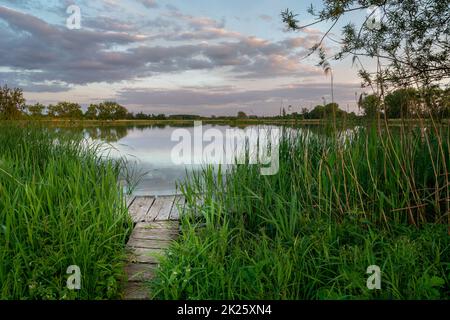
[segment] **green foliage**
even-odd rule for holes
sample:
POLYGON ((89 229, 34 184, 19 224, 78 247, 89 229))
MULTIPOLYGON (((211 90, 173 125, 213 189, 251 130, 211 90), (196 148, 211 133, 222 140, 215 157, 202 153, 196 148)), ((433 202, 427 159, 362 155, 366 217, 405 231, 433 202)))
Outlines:
POLYGON ((302 111, 306 119, 331 119, 335 116, 337 118, 342 118, 347 115, 348 115, 348 113, 340 109, 338 104, 336 103, 330 103, 325 105, 318 105, 308 112, 305 110, 302 111))
POLYGON ((39 118, 43 117, 43 111, 44 111, 46 107, 43 104, 37 103, 36 104, 27 106, 28 111, 31 117, 35 118, 39 118))
POLYGON ((117 298, 120 294, 120 282, 123 276, 124 247, 132 224, 127 213, 118 180, 120 166, 119 162, 100 159, 97 155, 97 145, 87 145, 80 137, 61 132, 57 134, 51 129, 37 128, 33 126, 21 127, 17 125, 0 125, 0 299, 96 299, 117 298), (72 291, 66 288, 67 275, 66 270, 69 265, 78 265, 81 270, 81 291, 72 291))
POLYGON ((109 120, 113 120, 126 119, 128 112, 126 108, 122 106, 115 102, 107 101, 101 103, 97 105, 92 104, 88 107, 87 111, 84 116, 90 119, 109 120))
POLYGON ((385 104, 386 114, 388 118, 408 118, 408 115, 412 114, 414 110, 414 101, 417 101, 417 90, 410 88, 405 89, 399 89, 387 95, 385 99, 385 104))
POLYGON ((4 87, 0 87, 0 119, 4 119, 8 120, 20 118, 22 115, 25 108, 25 100, 23 96, 23 92, 21 88, 16 88, 12 89, 7 87, 7 85, 2 86, 4 87))
MULTIPOLYGON (((237 115, 237 117, 243 119, 243 118, 247 118, 247 114, 245 112, 241 111, 239 111, 237 115)), ((284 111, 284 115, 286 114, 284 111)))
POLYGON ((371 119, 376 119, 381 109, 381 102, 380 98, 373 94, 372 95, 368 95, 363 98, 360 104, 360 107, 363 111, 366 118, 371 119))
MULTIPOLYGON (((448 1, 436 0, 391 0, 387 1, 373 0, 323 0, 321 8, 317 10, 313 7, 308 11, 316 20, 312 23, 301 25, 294 13, 288 9, 282 13, 282 20, 290 30, 300 30, 322 22, 330 22, 331 26, 327 33, 332 32, 334 26, 348 14, 359 11, 368 18, 358 25, 351 22, 344 27, 341 51, 334 58, 341 59, 349 56, 380 57, 383 61, 384 68, 380 72, 370 73, 362 67, 361 74, 366 83, 391 84, 404 87, 418 83, 422 86, 427 87, 434 84, 440 84, 450 79, 450 46, 448 36, 450 32, 450 8, 448 1), (376 7, 383 17, 378 26, 374 27, 375 13, 367 14, 367 10, 376 7)), ((318 42, 311 48, 313 52, 321 48, 323 42, 318 42)))
POLYGON ((69 118, 74 119, 81 119, 83 115, 83 113, 80 105, 76 103, 66 102, 59 102, 58 104, 54 105, 49 105, 48 108, 48 114, 52 117, 66 118, 69 119, 69 118))
POLYGON ((449 196, 448 171, 446 164, 450 163, 449 129, 444 127, 424 131, 419 128, 405 128, 391 133, 386 127, 381 133, 370 126, 337 135, 321 130, 308 132, 284 133, 280 145, 280 171, 274 176, 261 176, 259 166, 237 165, 224 177, 210 167, 192 176, 180 187, 187 200, 182 221, 182 236, 171 248, 162 263, 158 276, 152 283, 152 291, 157 299, 449 299, 450 239, 447 233, 448 204, 445 199, 449 196), (382 290, 371 290, 366 287, 367 267, 374 264, 380 266, 382 290))

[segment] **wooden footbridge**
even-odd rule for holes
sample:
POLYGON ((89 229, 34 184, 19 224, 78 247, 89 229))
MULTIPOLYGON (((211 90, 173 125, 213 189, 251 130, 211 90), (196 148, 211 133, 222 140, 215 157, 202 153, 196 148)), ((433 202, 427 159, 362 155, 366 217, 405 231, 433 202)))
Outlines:
POLYGON ((128 280, 125 286, 124 298, 127 300, 142 300, 149 299, 149 290, 146 282, 153 278, 155 271, 158 266, 158 258, 174 239, 176 239, 179 233, 179 217, 185 205, 185 198, 180 195, 171 195, 167 196, 141 196, 131 197, 127 199, 128 210, 135 225, 127 245, 127 249, 129 250, 128 261, 125 269, 128 280))

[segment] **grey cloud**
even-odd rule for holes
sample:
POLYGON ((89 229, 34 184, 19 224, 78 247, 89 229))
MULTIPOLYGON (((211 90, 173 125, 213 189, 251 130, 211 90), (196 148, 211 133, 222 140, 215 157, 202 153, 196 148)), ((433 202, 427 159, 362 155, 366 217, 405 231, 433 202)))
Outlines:
POLYGON ((145 6, 145 7, 155 9, 153 8, 158 8, 159 6, 159 4, 155 1, 157 0, 137 0, 141 3, 145 6))
POLYGON ((134 32, 138 31, 138 26, 134 25, 129 21, 119 21, 115 19, 105 16, 99 16, 95 17, 83 17, 83 26, 90 28, 104 31, 121 32, 134 32))
MULTIPOLYGON (((221 106, 231 104, 243 104, 276 101, 282 99, 302 101, 313 101, 317 100, 320 104, 320 97, 329 94, 330 88, 329 83, 309 83, 286 87, 280 87, 269 90, 254 90, 240 91, 235 88, 220 88, 216 90, 210 90, 189 88, 173 90, 125 89, 119 91, 119 101, 124 104, 140 105, 145 106, 183 106, 187 107, 202 106, 221 106)), ((346 102, 354 100, 354 91, 359 89, 359 84, 342 84, 336 83, 335 88, 337 101, 346 102)))
MULTIPOLYGON (((298 54, 313 41, 317 35, 308 35, 304 38, 295 38, 276 42, 272 42, 227 31, 223 27, 225 23, 206 18, 183 15, 177 11, 171 14, 179 14, 193 29, 197 28, 196 37, 200 40, 214 38, 213 35, 228 33, 229 41, 185 45, 177 44, 170 46, 149 46, 148 39, 125 32, 107 32, 99 30, 111 28, 117 31, 124 31, 130 24, 104 17, 88 20, 88 25, 95 29, 70 30, 49 24, 33 16, 0 6, 0 56, 4 57, 0 62, 0 66, 12 67, 17 69, 38 71, 24 77, 28 82, 40 83, 47 81, 58 81, 70 84, 84 84, 96 82, 114 82, 150 76, 156 73, 179 72, 190 70, 209 69, 228 67, 235 76, 250 78, 272 77, 290 75, 310 76, 319 71, 300 65, 298 54), (119 51, 115 45, 123 46, 119 51), (1 27, 6 23, 9 27, 1 27)), ((156 22, 164 25, 166 20, 162 19, 156 22)), ((173 35, 169 33, 165 38, 169 41, 173 35)), ((193 38, 188 35, 185 39, 193 38)))
POLYGON ((259 19, 270 22, 271 21, 274 19, 270 16, 265 14, 262 14, 258 16, 259 18, 259 19))

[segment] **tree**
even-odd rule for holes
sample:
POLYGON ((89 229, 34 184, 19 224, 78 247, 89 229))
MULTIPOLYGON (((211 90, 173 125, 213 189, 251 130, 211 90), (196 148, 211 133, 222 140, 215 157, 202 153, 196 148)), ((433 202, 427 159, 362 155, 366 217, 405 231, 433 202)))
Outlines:
POLYGON ((7 119, 7 120, 19 118, 22 114, 25 108, 25 99, 23 96, 23 90, 19 88, 9 89, 6 84, 4 87, 0 87, 0 118, 7 119))
POLYGON ((115 102, 110 101, 106 101, 99 104, 91 104, 86 111, 84 116, 89 119, 112 120, 124 119, 129 117, 128 111, 126 108, 115 102))
POLYGON ((338 104, 336 103, 329 103, 324 106, 324 110, 326 118, 327 117, 331 117, 332 115, 333 119, 334 119, 342 117, 344 113, 344 111, 340 109, 338 104))
POLYGON ((309 113, 308 115, 309 119, 323 119, 325 116, 325 107, 322 105, 318 105, 312 109, 309 113))
POLYGON ((243 119, 247 118, 247 114, 245 112, 241 111, 239 111, 237 115, 238 118, 243 119))
POLYGON ((36 104, 27 106, 27 108, 29 112, 31 117, 35 118, 39 118, 43 116, 43 111, 44 111, 46 107, 43 104, 37 103, 36 104))
POLYGON ((83 113, 80 105, 76 103, 66 102, 59 102, 58 104, 54 105, 49 105, 48 108, 48 114, 53 117, 79 119, 82 117, 83 113))
POLYGON ((425 86, 441 83, 450 79, 450 7, 448 1, 438 0, 323 0, 323 8, 316 10, 312 5, 308 12, 316 18, 313 23, 299 25, 296 14, 288 9, 282 13, 282 18, 289 30, 300 30, 322 22, 330 22, 331 26, 319 42, 311 48, 311 53, 320 49, 325 38, 345 15, 350 12, 371 10, 371 12, 362 24, 358 26, 351 22, 344 26, 341 51, 333 57, 339 60, 351 55, 356 61, 360 57, 378 57, 383 63, 385 69, 375 73, 369 73, 361 65, 360 74, 367 85, 373 82, 380 84, 392 84, 396 86, 406 86, 416 83, 425 86), (382 21, 373 21, 376 16, 380 17, 382 21))
POLYGON ((370 95, 368 95, 361 99, 360 100, 360 108, 362 108, 365 116, 369 119, 376 119, 378 114, 379 114, 380 98, 374 94, 370 95))
POLYGON ((412 88, 405 88, 403 89, 399 89, 392 92, 388 94, 385 98, 385 110, 387 118, 397 118, 408 117, 412 104, 417 98, 417 91, 412 88))
POLYGON ((136 114, 135 117, 137 119, 141 120, 148 119, 149 117, 148 115, 142 112, 140 112, 136 114))
POLYGON ((98 105, 94 104, 90 104, 87 110, 84 115, 85 118, 90 119, 97 119, 98 107, 98 105))

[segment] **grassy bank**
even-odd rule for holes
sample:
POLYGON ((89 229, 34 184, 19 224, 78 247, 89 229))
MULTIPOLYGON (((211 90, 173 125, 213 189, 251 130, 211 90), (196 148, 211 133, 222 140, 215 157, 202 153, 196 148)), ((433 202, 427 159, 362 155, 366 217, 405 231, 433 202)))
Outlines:
POLYGON ((182 221, 182 236, 171 248, 156 279, 152 283, 152 291, 156 299, 438 299, 448 299, 450 292, 450 237, 448 233, 450 142, 448 127, 422 129, 403 127, 393 131, 362 128, 355 134, 336 138, 332 132, 320 134, 284 134, 280 146, 280 172, 272 176, 261 176, 258 166, 238 165, 224 179, 207 168, 201 174, 195 174, 181 187, 188 200, 187 212, 182 221), (381 269, 381 290, 369 290, 366 285, 367 277, 366 271, 369 265, 378 265, 381 269), (198 206, 198 193, 204 194, 204 206, 198 206))
POLYGON ((79 138, 41 128, 8 124, 1 124, 0 129, 0 299, 97 299, 118 297, 123 270, 122 265, 125 241, 131 226, 121 195, 121 189, 117 184, 120 167, 119 162, 107 161, 96 156, 95 146, 85 146, 79 138), (81 272, 81 289, 72 291, 66 288, 66 281, 69 276, 66 272, 69 265, 79 265, 81 272))

